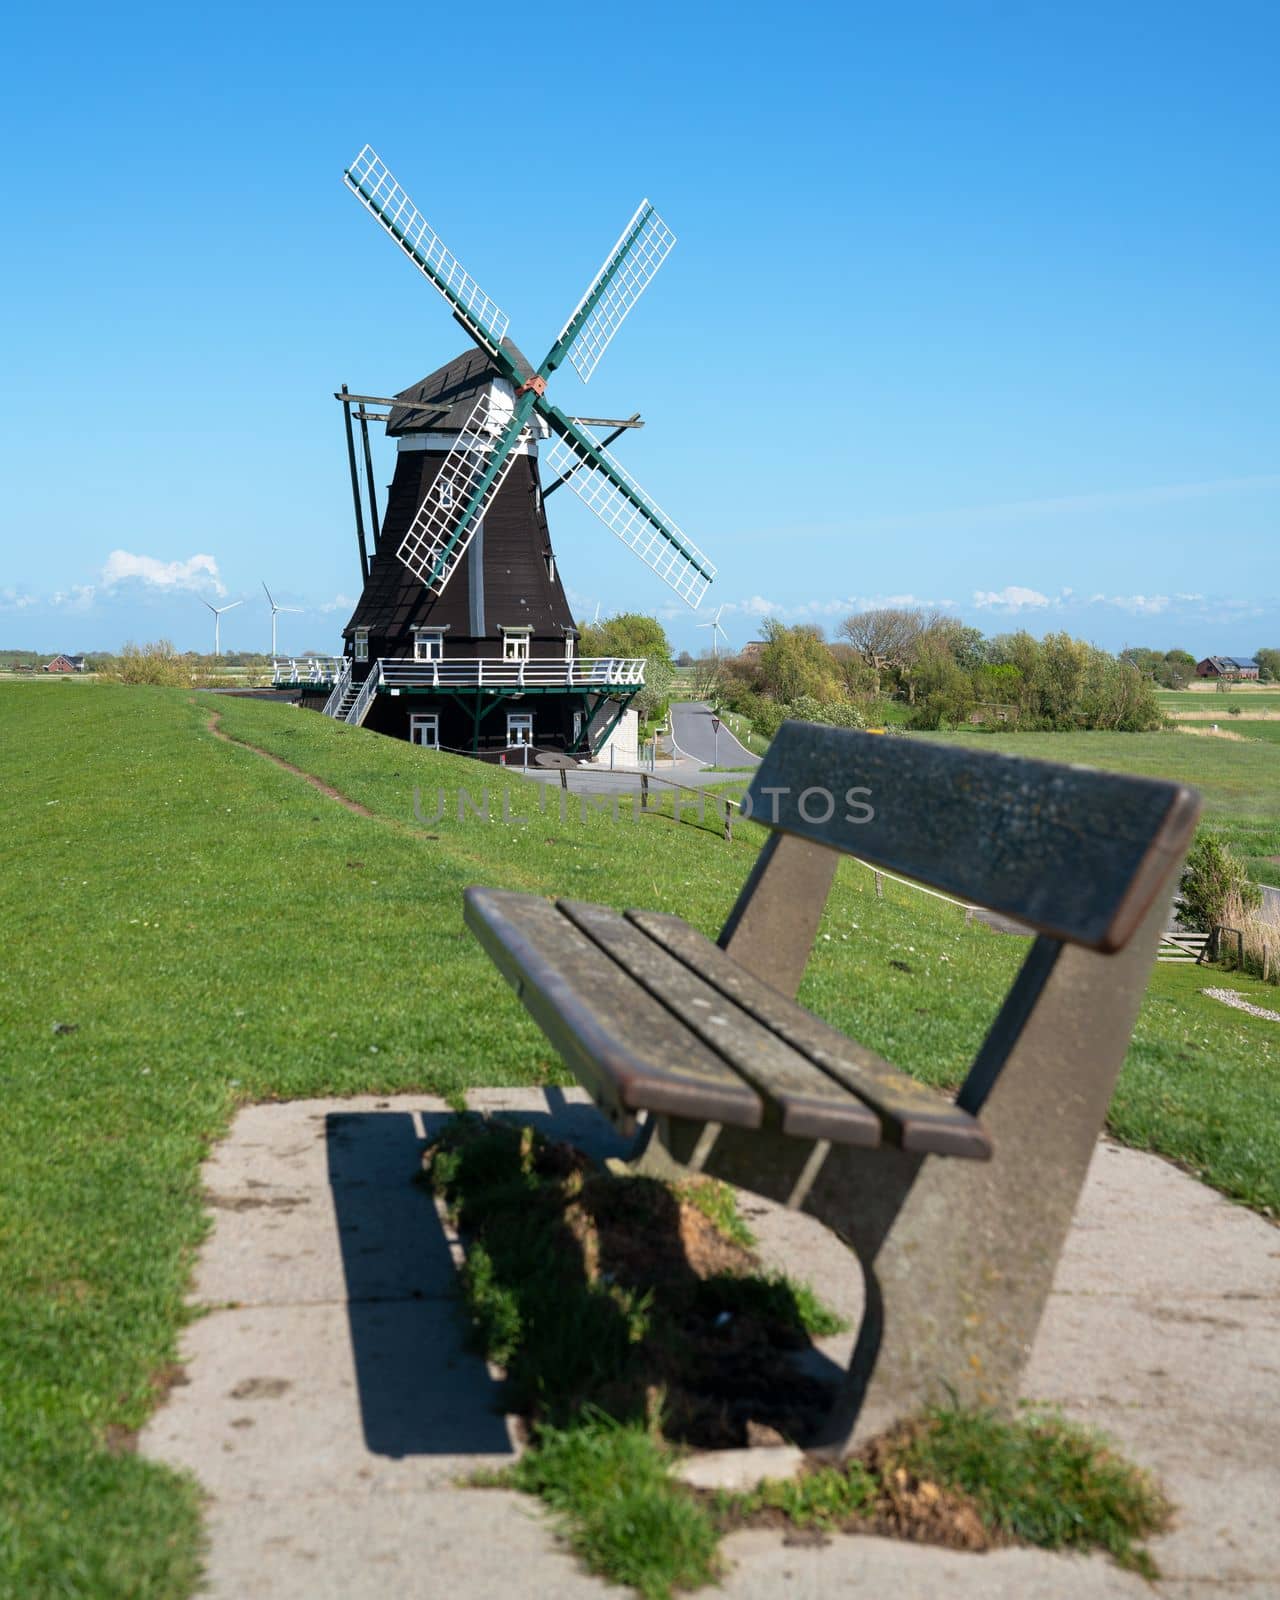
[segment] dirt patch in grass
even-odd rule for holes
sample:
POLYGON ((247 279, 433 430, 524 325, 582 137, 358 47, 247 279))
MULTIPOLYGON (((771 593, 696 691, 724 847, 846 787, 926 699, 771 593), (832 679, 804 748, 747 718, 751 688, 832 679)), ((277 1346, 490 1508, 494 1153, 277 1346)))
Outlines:
POLYGON ((833 1534, 872 1534, 958 1550, 984 1551, 1009 1541, 985 1523, 972 1498, 903 1465, 904 1447, 921 1426, 914 1423, 873 1440, 851 1460, 837 1467, 811 1460, 795 1479, 766 1481, 744 1495, 698 1491, 721 1534, 745 1527, 767 1527, 782 1531, 786 1543, 827 1543, 833 1534))
POLYGON ((840 1324, 806 1286, 765 1271, 729 1187, 701 1178, 672 1183, 603 1173, 575 1149, 515 1125, 468 1114, 458 1116, 424 1154, 424 1180, 444 1203, 465 1244, 462 1285, 477 1344, 508 1375, 507 1407, 528 1420, 528 1448, 515 1467, 478 1479, 537 1493, 557 1515, 566 1538, 588 1567, 655 1600, 714 1581, 721 1568, 715 1547, 722 1534, 743 1526, 777 1527, 791 1543, 821 1542, 836 1532, 874 1533, 963 1551, 1021 1542, 1047 1548, 1104 1548, 1121 1564, 1151 1575, 1155 1569, 1137 1541, 1164 1526, 1170 1513, 1156 1486, 1096 1437, 1054 1416, 1003 1417, 941 1409, 901 1425, 839 1464, 811 1459, 797 1478, 763 1483, 745 1495, 692 1490, 672 1474, 681 1447, 720 1448, 786 1440, 803 1444, 830 1409, 832 1389, 791 1365, 787 1355, 840 1324))
POLYGON ((805 1287, 765 1271, 725 1187, 703 1179, 677 1185, 604 1173, 566 1144, 548 1142, 528 1130, 466 1116, 451 1124, 423 1158, 426 1178, 450 1209, 467 1246, 464 1276, 477 1341, 487 1356, 507 1368, 511 1408, 538 1422, 562 1424, 590 1404, 619 1419, 644 1422, 671 1442, 706 1448, 740 1446, 766 1435, 801 1441, 811 1436, 833 1402, 832 1386, 789 1366, 785 1354, 808 1346, 811 1333, 835 1331, 841 1324, 805 1287))
POLYGON ((1167 1528, 1172 1510, 1152 1478, 1119 1457, 1100 1437, 1051 1414, 1029 1414, 1010 1421, 987 1413, 936 1408, 918 1420, 902 1423, 839 1465, 811 1462, 794 1481, 765 1481, 746 1494, 705 1493, 700 1496, 721 1533, 745 1526, 775 1527, 816 1543, 835 1533, 875 1534, 959 1550, 978 1551, 1019 1543, 1049 1549, 1105 1549, 1120 1566, 1155 1577, 1154 1563, 1138 1541, 1167 1528))

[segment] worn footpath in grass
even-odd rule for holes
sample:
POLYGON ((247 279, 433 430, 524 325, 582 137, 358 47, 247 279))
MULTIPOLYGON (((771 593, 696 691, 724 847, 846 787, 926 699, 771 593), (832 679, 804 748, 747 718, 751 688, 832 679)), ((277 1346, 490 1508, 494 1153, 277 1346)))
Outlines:
MULTIPOLYGON (((0 1429, 0 1596, 186 1596, 194 1580, 196 1497, 169 1472, 120 1450, 120 1439, 144 1420, 176 1344, 191 1253, 204 1228, 198 1165, 241 1099, 566 1082, 561 1065, 461 923, 461 890, 473 881, 674 911, 714 934, 747 873, 762 833, 749 823, 727 844, 713 831, 655 816, 636 823, 557 810, 559 793, 512 784, 508 823, 495 770, 392 741, 283 705, 162 690, 49 683, 0 688, 0 747, 5 751, 0 873, 6 960, 0 965, 0 1429), (215 740, 205 725, 216 708, 228 733, 268 748, 364 803, 374 816, 358 817, 252 751, 215 740), (491 787, 490 821, 457 820, 457 790, 491 787)), ((836 885, 801 998, 832 1021, 933 1083, 957 1084, 1021 956, 1022 942, 964 925, 960 913, 892 884, 878 902, 868 873, 847 863, 836 885)), ((1280 1209, 1276 1026, 1202 998, 1203 970, 1157 969, 1110 1117, 1118 1136, 1178 1159, 1230 1194, 1261 1208, 1280 1209)), ((1265 1006, 1274 992, 1235 974, 1228 984, 1265 1006)))

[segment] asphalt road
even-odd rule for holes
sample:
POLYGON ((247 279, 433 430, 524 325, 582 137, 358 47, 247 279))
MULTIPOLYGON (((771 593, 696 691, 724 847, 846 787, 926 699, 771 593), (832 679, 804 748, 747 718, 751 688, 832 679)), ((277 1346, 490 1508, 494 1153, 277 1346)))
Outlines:
POLYGON ((703 702, 672 702, 671 711, 674 742, 685 755, 705 765, 718 765, 724 767, 755 767, 760 758, 747 749, 722 725, 717 736, 713 728, 710 708, 703 702))

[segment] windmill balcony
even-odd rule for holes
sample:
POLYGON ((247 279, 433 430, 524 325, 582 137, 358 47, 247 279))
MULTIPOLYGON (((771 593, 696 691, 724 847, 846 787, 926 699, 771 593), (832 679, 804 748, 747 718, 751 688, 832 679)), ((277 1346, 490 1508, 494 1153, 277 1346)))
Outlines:
POLYGON ((342 671, 343 657, 315 656, 305 658, 300 661, 294 658, 273 658, 272 664, 273 670, 272 687, 292 687, 310 685, 331 687, 342 671))
POLYGON ((550 659, 508 660, 501 658, 446 659, 434 661, 416 661, 381 657, 374 665, 369 677, 377 677, 379 692, 473 689, 477 688, 606 690, 612 687, 643 687, 646 658, 580 658, 569 661, 550 659))

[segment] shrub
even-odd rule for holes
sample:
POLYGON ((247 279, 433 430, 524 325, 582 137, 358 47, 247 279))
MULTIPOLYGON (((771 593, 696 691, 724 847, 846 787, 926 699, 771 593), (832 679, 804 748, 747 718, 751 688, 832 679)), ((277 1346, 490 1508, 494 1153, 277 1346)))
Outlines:
POLYGON ((185 687, 191 683, 190 666, 168 639, 160 639, 138 646, 131 640, 124 645, 113 672, 107 675, 124 684, 175 687, 185 687))
POLYGON ((1230 910, 1243 917, 1261 904, 1261 892, 1249 879, 1245 868, 1224 840, 1210 830, 1200 830, 1188 854, 1180 883, 1181 904, 1180 919, 1189 928, 1209 933, 1214 925, 1228 923, 1230 910))

